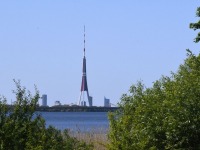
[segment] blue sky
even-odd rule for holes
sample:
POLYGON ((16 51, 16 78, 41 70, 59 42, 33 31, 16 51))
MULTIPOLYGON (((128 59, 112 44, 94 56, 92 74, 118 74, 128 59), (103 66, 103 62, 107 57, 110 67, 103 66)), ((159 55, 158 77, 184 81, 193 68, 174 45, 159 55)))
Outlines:
POLYGON ((186 57, 186 48, 191 49, 195 54, 199 53, 199 45, 192 42, 198 32, 189 29, 189 23, 199 20, 195 15, 196 9, 199 5, 199 1, 195 0, 168 0, 166 1, 154 0, 149 1, 145 0, 111 0, 107 1, 103 0, 57 0, 28 0, 8 0, 4 1, 0 1, 0 49, 1 61, 0 66, 1 70, 0 79, 0 94, 6 96, 10 104, 11 98, 14 102, 15 97, 12 91, 15 87, 13 79, 21 80, 21 84, 34 93, 34 84, 37 85, 41 95, 48 94, 48 105, 52 106, 57 99, 63 104, 77 103, 80 92, 82 69, 83 45, 83 27, 86 26, 86 49, 87 67, 88 85, 90 94, 94 100, 94 105, 103 105, 103 100, 104 96, 110 99, 113 104, 119 102, 121 95, 128 92, 130 86, 140 80, 149 88, 154 81, 158 79, 163 75, 169 76, 171 71, 176 72, 179 65, 183 62, 186 57))

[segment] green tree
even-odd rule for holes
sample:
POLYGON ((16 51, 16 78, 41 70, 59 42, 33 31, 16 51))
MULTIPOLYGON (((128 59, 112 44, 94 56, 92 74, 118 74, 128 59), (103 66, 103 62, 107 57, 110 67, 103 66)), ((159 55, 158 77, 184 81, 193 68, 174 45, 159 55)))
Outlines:
MULTIPOLYGON (((198 22, 194 23, 190 23, 190 28, 195 30, 200 29, 200 19, 198 22)), ((194 39, 194 43, 195 41, 196 43, 200 41, 200 31, 197 35, 198 36, 194 39)), ((199 17, 200 17, 200 7, 198 7, 196 12, 196 16, 199 17)))
POLYGON ((37 89, 35 94, 33 97, 30 92, 27 92, 25 88, 20 86, 20 82, 15 81, 17 89, 14 93, 15 93, 16 97, 16 101, 14 106, 7 106, 5 97, 1 97, 0 102, 0 149, 3 150, 73 150, 77 149, 78 150, 91 150, 93 147, 93 145, 87 145, 86 143, 79 141, 75 138, 69 136, 68 130, 61 131, 54 128, 54 127, 50 126, 46 128, 45 120, 43 119, 41 115, 36 113, 36 109, 39 97, 39 93, 37 89))
POLYGON ((182 66, 181 64, 177 73, 172 73, 171 77, 163 77, 159 80, 155 82, 151 88, 147 88, 139 81, 137 85, 133 85, 130 89, 130 93, 122 96, 120 104, 120 110, 117 112, 109 115, 110 123, 109 139, 110 139, 109 149, 114 150, 122 149, 123 150, 128 150, 165 149, 200 149, 200 98, 200 55, 196 56, 188 50, 188 57, 182 66))
MULTIPOLYGON (((125 94, 123 95, 119 104, 120 109, 117 112, 109 114, 110 126, 110 130, 109 135, 110 143, 107 147, 111 150, 144 150, 149 149, 153 150, 160 149, 188 149, 195 150, 200 149, 200 73, 200 55, 195 56, 190 50, 187 50, 187 58, 182 66, 181 64, 177 73, 172 73, 170 77, 164 76, 159 80, 155 81, 151 88, 146 88, 145 85, 139 82, 135 85, 131 86, 129 94, 125 94)), ((200 20, 196 23, 191 23, 190 28, 195 30, 200 29, 200 20)), ((200 34, 199 32, 194 41, 196 43, 200 41, 200 34)), ((197 17, 200 17, 200 7, 198 7, 196 13, 197 17)))

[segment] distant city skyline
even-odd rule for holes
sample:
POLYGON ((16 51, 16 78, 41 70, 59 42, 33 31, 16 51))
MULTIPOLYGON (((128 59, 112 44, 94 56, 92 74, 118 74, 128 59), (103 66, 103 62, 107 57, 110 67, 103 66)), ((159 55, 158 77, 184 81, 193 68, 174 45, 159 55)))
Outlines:
MULTIPOLYGON (((93 106, 104 106, 104 96, 108 98, 112 104, 117 104, 123 94, 128 92, 131 85, 136 83, 140 79, 148 87, 152 86, 152 83, 163 75, 170 76, 171 71, 176 72, 179 65, 183 62, 186 57, 186 48, 192 50, 195 54, 199 53, 199 44, 195 44, 193 40, 196 36, 198 32, 189 29, 189 22, 196 22, 199 18, 196 17, 196 9, 199 5, 199 1, 177 0, 160 1, 156 0, 149 1, 143 0, 138 1, 134 0, 117 1, 112 0, 108 1, 95 1, 91 0, 77 1, 48 1, 50 0, 36 1, 31 0, 11 1, 0 1, 0 47, 1 57, 0 94, 6 97, 9 103, 15 100, 15 96, 11 91, 16 89, 13 80, 21 80, 21 85, 24 86, 34 94, 34 83, 40 92, 40 95, 47 94, 49 106, 55 105, 55 101, 59 101, 63 104, 76 104, 80 95, 80 90, 82 70, 83 44, 83 26, 86 25, 86 41, 85 45, 87 52, 87 75, 90 94, 93 98, 93 106)), ((42 99, 39 103, 42 104, 42 99)))

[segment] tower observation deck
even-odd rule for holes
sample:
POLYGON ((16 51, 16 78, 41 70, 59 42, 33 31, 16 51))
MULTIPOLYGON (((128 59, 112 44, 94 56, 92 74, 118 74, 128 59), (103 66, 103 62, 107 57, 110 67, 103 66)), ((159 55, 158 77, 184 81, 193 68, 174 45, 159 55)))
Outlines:
POLYGON ((82 80, 81 84, 80 95, 78 103, 79 106, 86 106, 86 99, 84 98, 88 98, 87 99, 89 106, 92 106, 92 98, 93 97, 89 96, 89 93, 87 81, 86 67, 86 63, 85 50, 85 25, 84 28, 84 52, 83 61, 82 76, 82 80))

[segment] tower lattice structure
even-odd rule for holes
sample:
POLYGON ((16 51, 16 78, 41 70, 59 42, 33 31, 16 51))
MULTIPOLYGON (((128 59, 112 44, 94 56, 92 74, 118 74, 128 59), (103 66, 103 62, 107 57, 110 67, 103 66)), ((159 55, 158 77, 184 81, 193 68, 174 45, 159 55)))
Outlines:
POLYGON ((92 98, 93 97, 89 96, 89 93, 87 81, 86 67, 86 63, 85 50, 85 26, 84 29, 84 52, 83 61, 82 76, 82 80, 81 84, 80 95, 78 103, 79 106, 86 106, 86 102, 85 98, 87 98, 87 99, 89 106, 92 106, 92 98))

